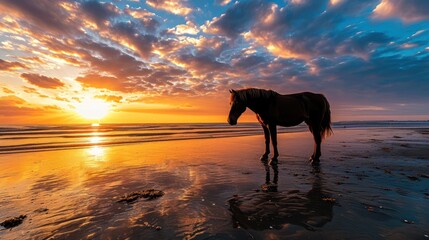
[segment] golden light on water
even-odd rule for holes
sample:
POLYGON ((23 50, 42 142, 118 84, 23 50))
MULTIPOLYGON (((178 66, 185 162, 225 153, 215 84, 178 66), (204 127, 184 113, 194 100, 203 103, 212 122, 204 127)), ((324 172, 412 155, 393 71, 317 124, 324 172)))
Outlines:
POLYGON ((101 167, 103 164, 103 163, 107 161, 108 157, 106 155, 105 148, 100 146, 93 146, 85 150, 88 155, 88 158, 85 159, 85 162, 88 167, 97 168, 101 167))
POLYGON ((88 153, 92 156, 97 157, 102 157, 104 154, 104 148, 99 146, 94 146, 88 149, 88 153))
POLYGON ((105 156, 105 148, 101 146, 97 145, 102 142, 103 138, 101 135, 100 137, 98 132, 93 132, 91 137, 88 138, 89 143, 94 146, 87 149, 86 150, 87 154, 91 157, 89 157, 87 162, 88 166, 97 167, 98 167, 101 162, 105 162, 106 160, 104 154, 105 156))
POLYGON ((97 136, 94 136, 90 138, 90 143, 95 144, 96 144, 101 142, 101 137, 97 136))

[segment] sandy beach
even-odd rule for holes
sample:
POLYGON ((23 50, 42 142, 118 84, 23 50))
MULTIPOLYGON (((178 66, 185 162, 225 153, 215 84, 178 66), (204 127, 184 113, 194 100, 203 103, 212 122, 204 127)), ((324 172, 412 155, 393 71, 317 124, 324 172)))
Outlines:
POLYGON ((22 224, 10 229, 0 228, 0 239, 317 239, 429 239, 429 130, 418 128, 411 129, 382 128, 338 129, 323 143, 321 163, 317 168, 309 164, 308 159, 312 152, 313 142, 310 132, 283 133, 279 135, 280 158, 277 166, 266 165, 259 160, 264 148, 263 135, 236 137, 153 142, 115 146, 94 146, 85 148, 0 155, 0 221, 26 214, 22 224), (121 197, 134 192, 149 189, 161 190, 165 195, 152 199, 142 197, 130 202, 120 202, 121 197))

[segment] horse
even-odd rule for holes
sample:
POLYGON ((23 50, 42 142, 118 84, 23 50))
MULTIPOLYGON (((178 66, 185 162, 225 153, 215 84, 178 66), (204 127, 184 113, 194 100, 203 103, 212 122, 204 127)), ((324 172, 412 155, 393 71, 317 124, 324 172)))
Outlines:
POLYGON ((324 95, 310 92, 306 92, 283 95, 271 90, 251 88, 238 90, 230 89, 230 104, 231 106, 227 122, 231 125, 236 125, 239 117, 248 108, 254 112, 258 121, 261 125, 263 129, 265 138, 265 153, 259 158, 263 161, 267 161, 270 153, 270 136, 271 138, 274 154, 271 160, 277 162, 279 154, 277 146, 277 125, 285 127, 295 126, 303 122, 307 124, 314 139, 314 151, 309 160, 314 164, 320 163, 321 149, 321 141, 332 133, 330 104, 324 95))

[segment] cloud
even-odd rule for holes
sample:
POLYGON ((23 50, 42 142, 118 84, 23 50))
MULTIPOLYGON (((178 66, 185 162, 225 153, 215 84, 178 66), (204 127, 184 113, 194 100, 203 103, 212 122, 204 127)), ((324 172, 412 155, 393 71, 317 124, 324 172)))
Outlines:
POLYGON ((6 96, 0 96, 0 107, 1 105, 0 111, 1 121, 9 121, 14 123, 21 122, 25 119, 21 117, 33 117, 38 118, 44 116, 49 116, 54 113, 60 113, 59 108, 54 106, 33 106, 23 99, 13 95, 6 96))
POLYGON ((429 19, 429 1, 425 0, 382 0, 376 7, 373 12, 375 17, 384 19, 387 18, 399 18, 403 21, 408 23, 420 21, 429 19))
POLYGON ((3 86, 2 91, 7 94, 11 94, 16 93, 14 91, 8 88, 4 87, 3 86))
POLYGON ((0 116, 7 116, 7 117, 11 116, 32 115, 37 114, 38 109, 27 107, 22 105, 26 104, 26 101, 21 98, 17 97, 13 95, 9 95, 7 96, 0 96, 0 105, 2 106, 0 109, 0 116))
POLYGON ((180 35, 187 34, 194 35, 198 34, 200 30, 199 29, 195 24, 190 21, 187 21, 186 24, 180 24, 174 27, 167 30, 168 33, 172 33, 176 35, 180 35))
POLYGON ((0 101, 5 104, 1 104, 3 105, 18 105, 26 103, 27 102, 23 99, 13 95, 8 95, 6 96, 0 96, 0 101))
POLYGON ((149 34, 143 34, 138 30, 138 26, 132 22, 122 22, 114 24, 110 30, 109 37, 116 40, 126 46, 128 46, 135 51, 142 57, 149 58, 155 46, 158 42, 158 38, 156 36, 149 34))
POLYGON ((227 64, 216 61, 217 60, 208 55, 200 55, 184 54, 175 58, 175 61, 179 64, 187 67, 190 71, 194 71, 201 74, 208 74, 212 72, 221 73, 226 71, 229 69, 229 65, 227 64))
POLYGON ((25 0, 0 0, 0 10, 5 13, 18 16, 20 19, 24 19, 29 22, 31 22, 41 30, 46 30, 61 34, 68 33, 73 30, 75 30, 75 27, 73 27, 73 21, 69 12, 67 8, 72 6, 74 4, 63 1, 38 0, 39 1, 25 0))
POLYGON ((108 73, 117 77, 124 78, 132 76, 142 76, 147 75, 148 71, 145 67, 147 65, 143 62, 138 60, 134 57, 124 53, 120 50, 104 43, 97 42, 87 39, 82 39, 75 42, 76 47, 80 48, 81 59, 85 61, 89 62, 91 68, 100 71, 108 73))
POLYGON ((20 75, 23 79, 27 80, 28 82, 39 87, 44 88, 50 88, 54 89, 59 87, 63 87, 65 85, 63 82, 56 78, 44 76, 39 74, 29 73, 24 73, 20 75))
POLYGON ((101 99, 105 101, 110 102, 120 103, 123 98, 122 96, 110 95, 104 94, 106 95, 97 95, 93 97, 96 98, 101 99))
POLYGON ((126 6, 124 10, 125 13, 137 19, 140 19, 148 17, 152 17, 156 15, 156 14, 149 11, 145 9, 137 8, 133 8, 129 6, 126 6))
POLYGON ((262 18, 267 14, 269 10, 271 5, 265 1, 259 0, 253 1, 242 1, 236 4, 219 17, 215 18, 204 27, 206 27, 205 32, 213 34, 217 34, 224 35, 231 38, 235 39, 238 35, 247 30, 250 25, 255 22, 262 18))
POLYGON ((114 91, 126 91, 126 85, 119 79, 115 77, 98 75, 99 74, 87 74, 87 75, 75 78, 77 79, 75 80, 81 83, 86 87, 90 87, 106 89, 114 91))
POLYGON ((254 69, 257 65, 262 64, 267 62, 267 60, 265 57, 256 55, 246 55, 244 56, 233 60, 233 67, 235 68, 254 69))
POLYGON ((322 56, 353 55, 365 58, 369 58, 369 53, 377 47, 394 40, 383 32, 365 31, 357 28, 351 24, 343 26, 345 19, 358 18, 360 13, 373 4, 370 0, 360 1, 338 1, 334 3, 327 1, 293 1, 281 8, 276 4, 263 1, 245 1, 237 3, 223 14, 206 24, 205 32, 226 36, 233 39, 242 36, 249 42, 263 47, 272 54, 284 58, 297 58, 310 60, 315 57, 322 56))
POLYGON ((132 8, 128 6, 127 5, 123 12, 130 16, 139 21, 139 22, 145 29, 148 33, 154 33, 160 27, 161 23, 156 19, 155 20, 156 14, 152 13, 145 9, 137 8, 132 8))
POLYGON ((18 57, 16 58, 22 61, 34 64, 47 64, 45 63, 47 62, 42 59, 38 57, 34 56, 35 57, 18 57))
POLYGON ((178 15, 184 15, 184 16, 189 14, 192 12, 192 8, 191 8, 186 5, 186 1, 182 0, 146 0, 146 4, 147 4, 152 7, 157 9, 161 9, 172 13, 178 15))
POLYGON ((216 3, 222 6, 224 6, 230 3, 232 1, 230 0, 216 0, 216 3))
MULTIPOLYGON (((287 94, 296 91, 311 91, 324 92, 337 101, 348 102, 350 106, 374 106, 385 107, 384 103, 399 100, 406 102, 427 100, 428 84, 428 52, 427 33, 424 24, 427 17, 424 1, 376 0, 347 1, 343 0, 237 1, 219 0, 198 4, 201 8, 190 9, 193 1, 173 1, 151 0, 138 4, 124 1, 66 0, 51 1, 45 0, 36 1, 22 0, 10 1, 0 0, 0 31, 5 42, 0 46, 8 58, 0 61, 0 70, 16 73, 7 75, 6 87, 20 93, 21 97, 54 94, 50 91, 38 93, 42 89, 11 85, 14 80, 18 84, 22 69, 31 69, 31 73, 24 73, 21 77, 35 86, 50 88, 65 86, 59 79, 40 75, 63 76, 72 87, 83 87, 82 93, 90 92, 119 106, 138 95, 149 95, 172 101, 172 96, 193 99, 189 102, 195 105, 195 96, 217 96, 209 104, 214 103, 229 88, 254 87, 271 88, 287 94), (389 18, 399 18, 408 23, 419 23, 401 25, 389 18), (374 17, 386 19, 382 21, 373 21, 374 17), (138 5, 144 6, 149 9, 131 7, 138 5), (399 30, 391 27, 402 26, 399 30)), ((65 96, 76 93, 63 87, 50 98, 55 99, 59 92, 66 92, 65 96)), ((56 103, 66 105, 60 97, 56 103)), ((219 104, 216 114, 224 108, 219 104)))
POLYGON ((119 15, 120 11, 120 9, 113 4, 111 3, 101 3, 98 1, 90 0, 92 1, 86 1, 81 4, 81 8, 86 15, 91 19, 98 25, 103 25, 107 21, 119 15))
POLYGON ((39 94, 38 90, 34 88, 25 86, 23 86, 24 92, 32 94, 34 93, 35 94, 39 94))
POLYGON ((0 71, 12 71, 20 69, 28 69, 28 68, 25 64, 18 62, 11 62, 0 59, 0 71))

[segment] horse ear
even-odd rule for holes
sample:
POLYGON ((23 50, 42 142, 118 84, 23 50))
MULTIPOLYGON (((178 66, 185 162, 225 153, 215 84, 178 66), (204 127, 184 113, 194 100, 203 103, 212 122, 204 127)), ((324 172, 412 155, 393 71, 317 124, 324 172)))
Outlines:
POLYGON ((232 93, 236 93, 236 91, 232 89, 230 89, 229 92, 232 93))

